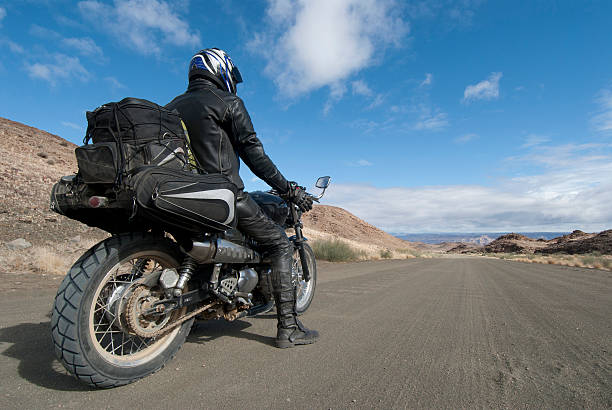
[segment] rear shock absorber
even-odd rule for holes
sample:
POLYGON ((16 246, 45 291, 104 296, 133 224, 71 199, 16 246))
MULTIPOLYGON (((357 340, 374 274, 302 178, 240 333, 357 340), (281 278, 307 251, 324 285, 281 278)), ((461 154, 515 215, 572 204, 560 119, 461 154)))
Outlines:
POLYGON ((190 279, 197 266, 195 259, 188 255, 186 255, 179 269, 179 273, 180 275, 173 292, 174 296, 178 297, 182 295, 182 289, 190 279))

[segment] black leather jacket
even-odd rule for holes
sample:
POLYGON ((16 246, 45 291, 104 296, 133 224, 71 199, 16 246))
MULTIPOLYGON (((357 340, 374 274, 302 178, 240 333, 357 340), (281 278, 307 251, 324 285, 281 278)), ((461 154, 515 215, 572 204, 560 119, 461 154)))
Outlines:
POLYGON ((255 132, 249 115, 242 100, 236 95, 223 90, 207 79, 197 78, 190 81, 187 91, 166 105, 166 109, 178 111, 186 125, 190 138, 192 149, 199 166, 209 173, 221 173, 227 175, 241 191, 245 185, 239 175, 240 157, 254 174, 281 193, 288 191, 288 182, 264 151, 263 147, 255 132))

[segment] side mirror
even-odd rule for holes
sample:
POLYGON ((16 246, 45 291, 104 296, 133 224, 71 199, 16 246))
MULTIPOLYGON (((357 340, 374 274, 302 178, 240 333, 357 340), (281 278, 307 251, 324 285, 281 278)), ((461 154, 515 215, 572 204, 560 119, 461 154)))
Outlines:
POLYGON ((322 198, 323 194, 324 195, 325 191, 330 184, 331 178, 330 176, 324 176, 317 179, 315 186, 317 188, 322 189, 322 191, 319 195, 315 196, 314 197, 315 201, 317 201, 322 198))
POLYGON ((329 186, 331 179, 331 177, 329 176, 322 176, 324 177, 319 177, 315 185, 316 187, 321 189, 325 189, 329 186))

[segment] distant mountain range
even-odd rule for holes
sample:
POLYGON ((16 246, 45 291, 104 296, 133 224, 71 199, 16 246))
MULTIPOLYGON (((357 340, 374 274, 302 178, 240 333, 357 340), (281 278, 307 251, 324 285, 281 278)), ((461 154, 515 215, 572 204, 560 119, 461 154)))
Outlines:
MULTIPOLYGON (((420 242, 428 244, 437 244, 445 242, 450 242, 471 243, 475 244, 486 245, 501 236, 510 233, 508 232, 488 232, 484 233, 423 233, 401 234, 391 234, 401 239, 412 242, 420 242)), ((570 233, 568 232, 518 232, 521 234, 534 239, 544 239, 548 240, 570 233)))

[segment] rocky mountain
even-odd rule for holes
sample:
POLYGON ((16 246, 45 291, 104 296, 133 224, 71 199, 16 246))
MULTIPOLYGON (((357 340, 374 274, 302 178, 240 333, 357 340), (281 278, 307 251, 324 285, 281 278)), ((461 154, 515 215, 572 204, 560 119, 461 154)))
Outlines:
POLYGON ((572 233, 548 240, 542 239, 533 239, 520 234, 513 233, 501 236, 484 247, 483 251, 489 253, 518 253, 531 254, 535 253, 542 254, 564 253, 569 254, 582 254, 594 252, 599 252, 603 254, 612 254, 612 230, 608 230, 598 233, 586 233, 576 229, 572 233))
POLYGON ((555 241, 550 243, 548 247, 536 251, 536 253, 548 254, 561 252, 569 254, 581 254, 593 252, 599 252, 603 254, 612 254, 612 230, 608 230, 595 234, 590 234, 579 231, 575 231, 568 235, 559 238, 555 241))

